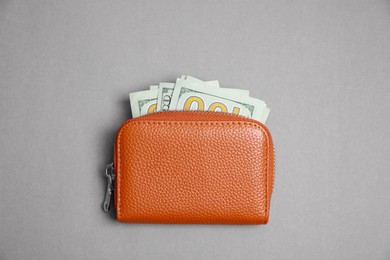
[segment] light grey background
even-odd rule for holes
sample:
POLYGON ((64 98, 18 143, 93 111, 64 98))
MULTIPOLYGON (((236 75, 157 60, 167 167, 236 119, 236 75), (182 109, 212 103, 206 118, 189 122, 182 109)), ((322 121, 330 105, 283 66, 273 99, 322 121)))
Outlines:
POLYGON ((187 1, 4 1, 0 3, 0 165, 1 169, 0 194, 0 259, 390 259, 390 136, 390 1, 187 1), (249 89, 252 96, 265 100, 272 110, 268 123, 276 145, 276 178, 269 225, 262 226, 164 225, 120 224, 101 210, 105 186, 104 171, 105 164, 111 162, 115 133, 121 123, 130 117, 128 92, 147 89, 149 85, 164 81, 173 81, 184 73, 208 80, 219 79, 222 86, 249 89))

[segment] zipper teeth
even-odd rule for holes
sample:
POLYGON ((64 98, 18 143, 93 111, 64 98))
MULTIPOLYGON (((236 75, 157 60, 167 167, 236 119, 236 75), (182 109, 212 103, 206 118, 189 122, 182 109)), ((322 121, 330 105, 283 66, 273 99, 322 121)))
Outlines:
POLYGON ((276 168, 275 170, 275 167, 276 163, 275 156, 275 149, 273 144, 273 179, 271 193, 271 195, 274 189, 275 177, 276 168))
MULTIPOLYGON (((185 111, 183 112, 196 113, 202 113, 215 114, 219 114, 235 116, 241 118, 249 119, 257 121, 257 120, 241 115, 234 114, 227 112, 222 112, 206 111, 190 110, 186 111, 182 110, 169 110, 167 111, 161 111, 153 112, 152 114, 148 114, 148 115, 164 113, 178 113, 185 111)), ((262 123, 259 121, 258 121, 258 122, 262 123)))

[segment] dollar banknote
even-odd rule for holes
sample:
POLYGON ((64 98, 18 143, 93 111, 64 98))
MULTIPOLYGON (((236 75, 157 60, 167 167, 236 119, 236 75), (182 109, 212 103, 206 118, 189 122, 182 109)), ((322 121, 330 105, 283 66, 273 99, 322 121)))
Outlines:
POLYGON ((157 105, 157 101, 158 89, 152 89, 150 90, 134 92, 129 94, 130 101, 132 113, 133 118, 137 117, 151 113, 156 112, 157 105))
POLYGON ((219 87, 219 82, 215 80, 213 81, 209 81, 205 82, 193 77, 189 76, 183 76, 179 79, 177 79, 176 84, 174 83, 160 83, 159 86, 158 96, 157 103, 157 111, 167 111, 169 108, 173 91, 177 82, 186 82, 190 84, 199 85, 204 85, 210 87, 219 87))
POLYGON ((254 119, 259 121, 265 123, 269 115, 270 111, 265 102, 249 96, 249 91, 247 90, 232 88, 220 88, 218 80, 210 81, 203 81, 197 78, 190 76, 184 75, 177 79, 175 83, 163 82, 156 85, 151 85, 150 90, 134 92, 129 94, 133 118, 159 111, 178 110, 187 110, 206 111, 230 113, 254 119))
MULTIPOLYGON (((159 99, 157 94, 162 92, 160 85, 166 86, 165 90, 167 94, 171 94, 173 90, 175 83, 161 83, 158 85, 150 85, 150 90, 134 92, 129 94, 129 96, 133 118, 155 112, 160 111, 159 106, 157 104, 159 99)), ((203 81, 194 77, 184 75, 180 78, 184 81, 190 82, 198 84, 205 84, 211 86, 219 87, 219 83, 217 80, 206 82, 203 81)), ((162 106, 162 101, 162 96, 160 96, 160 106, 162 106)), ((166 99, 169 97, 165 96, 164 98, 166 99)))
POLYGON ((172 96, 171 104, 169 110, 191 110, 204 111, 225 112, 252 118, 264 123, 268 116, 267 112, 268 110, 264 101, 250 97, 246 93, 236 89, 216 88, 209 88, 204 86, 185 83, 186 82, 179 82, 175 87, 172 96))

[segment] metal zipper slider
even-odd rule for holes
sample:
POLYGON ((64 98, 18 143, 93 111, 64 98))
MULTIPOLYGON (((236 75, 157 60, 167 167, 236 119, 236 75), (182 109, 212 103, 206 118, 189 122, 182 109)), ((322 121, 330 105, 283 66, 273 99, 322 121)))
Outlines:
POLYGON ((107 187, 104 200, 103 206, 103 210, 107 213, 110 209, 111 203, 111 199, 114 189, 114 181, 115 177, 114 172, 113 163, 109 163, 111 164, 107 164, 105 174, 107 178, 107 187))

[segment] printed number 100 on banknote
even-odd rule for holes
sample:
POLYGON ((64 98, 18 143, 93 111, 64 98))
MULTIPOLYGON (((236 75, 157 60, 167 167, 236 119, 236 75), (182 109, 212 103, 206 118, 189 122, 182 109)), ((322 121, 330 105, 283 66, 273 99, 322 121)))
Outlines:
POLYGON ((241 104, 227 99, 220 98, 216 96, 205 93, 194 91, 184 88, 182 88, 179 96, 177 100, 177 104, 171 104, 174 106, 170 106, 170 110, 187 110, 206 111, 210 111, 230 113, 243 116, 252 117, 254 106, 245 104, 241 104))

